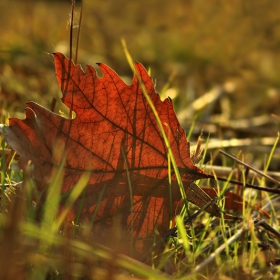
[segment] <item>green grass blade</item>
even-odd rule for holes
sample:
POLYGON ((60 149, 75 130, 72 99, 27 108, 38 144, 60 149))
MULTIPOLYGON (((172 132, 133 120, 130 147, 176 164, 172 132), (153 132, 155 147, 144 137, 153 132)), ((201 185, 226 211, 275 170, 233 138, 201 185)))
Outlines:
POLYGON ((131 222, 130 225, 131 235, 131 239, 130 250, 132 256, 134 245, 133 233, 134 231, 134 217, 133 206, 134 208, 133 201, 133 197, 132 188, 129 171, 129 168, 126 156, 123 148, 121 148, 121 150, 125 165, 127 177, 129 189, 130 202, 131 206, 130 204, 131 213, 130 211, 131 219, 130 217, 131 222))
POLYGON ((65 219, 67 215, 78 198, 82 193, 86 187, 90 177, 90 173, 85 173, 75 185, 72 189, 71 193, 70 194, 64 205, 64 207, 58 219, 56 220, 55 221, 52 226, 52 231, 56 232, 60 227, 65 219))
POLYGON ((94 212, 93 212, 90 224, 91 228, 93 226, 96 216, 97 215, 101 200, 102 200, 104 192, 105 192, 107 185, 104 185, 99 194, 95 209, 94 208, 94 212))
POLYGON ((125 54, 129 64, 134 74, 137 78, 143 93, 154 115, 159 129, 161 133, 168 151, 172 164, 179 187, 181 194, 183 200, 184 200, 185 204, 187 204, 187 200, 186 195, 184 188, 178 168, 169 142, 158 114, 154 105, 149 95, 146 90, 145 86, 142 81, 141 78, 135 68, 132 58, 129 53, 126 44, 124 40, 122 40, 122 43, 125 54))

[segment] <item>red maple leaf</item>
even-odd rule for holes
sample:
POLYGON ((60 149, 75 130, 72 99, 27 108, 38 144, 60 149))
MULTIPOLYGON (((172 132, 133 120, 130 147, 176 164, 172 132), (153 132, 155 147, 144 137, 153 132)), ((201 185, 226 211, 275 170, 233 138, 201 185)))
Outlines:
MULTIPOLYGON (((10 119, 9 127, 5 127, 4 133, 7 141, 10 145, 20 156, 20 163, 23 169, 30 160, 34 166, 34 178, 40 191, 46 188, 52 169, 60 164, 63 157, 66 156, 62 194, 71 190, 85 172, 90 172, 90 177, 83 202, 82 218, 90 220, 95 208, 97 213, 93 229, 102 239, 110 234, 112 222, 112 217, 118 215, 122 228, 130 232, 133 221, 133 232, 138 251, 146 244, 144 240, 153 237, 155 228, 161 233, 168 229, 170 217, 181 198, 179 187, 173 169, 171 170, 172 180, 171 195, 168 183, 168 150, 159 129, 154 115, 141 89, 138 79, 134 77, 131 85, 126 85, 114 71, 104 64, 98 64, 104 76, 98 79, 95 69, 89 65, 84 73, 79 65, 75 65, 60 53, 54 53, 57 80, 63 93, 62 102, 77 114, 74 119, 68 119, 56 114, 33 102, 27 104, 25 121, 14 118, 10 119), (102 188, 106 189, 100 198, 102 188)), ((168 99, 161 101, 159 95, 155 92, 152 80, 142 65, 137 63, 135 67, 157 111, 166 133, 189 200, 201 207, 211 199, 198 187, 190 184, 196 180, 208 176, 193 164, 190 158, 190 150, 185 133, 178 121, 173 109, 172 101, 168 99)), ((215 204, 207 210, 218 215, 219 208, 215 204)), ((75 218, 80 201, 78 200, 73 209, 72 218, 75 218)))

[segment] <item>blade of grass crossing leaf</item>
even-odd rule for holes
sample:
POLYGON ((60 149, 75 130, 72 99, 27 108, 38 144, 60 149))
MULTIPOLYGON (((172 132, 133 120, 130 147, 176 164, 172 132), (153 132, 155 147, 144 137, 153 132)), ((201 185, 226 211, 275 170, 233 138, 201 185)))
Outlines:
POLYGON ((58 169, 53 169, 48 189, 46 200, 44 204, 44 214, 41 226, 42 231, 48 230, 51 229, 51 226, 56 218, 58 212, 59 204, 60 191, 61 189, 63 177, 63 167, 66 160, 66 158, 64 158, 61 163, 58 169))
MULTIPOLYGON (((155 117, 157 124, 158 127, 163 138, 168 151, 168 156, 169 154, 170 158, 175 174, 178 184, 182 199, 183 199, 184 205, 184 209, 187 209, 187 213, 189 217, 191 215, 190 214, 188 210, 188 202, 183 184, 181 178, 172 150, 170 146, 170 144, 166 135, 162 124, 156 109, 149 95, 146 90, 145 86, 142 81, 141 78, 136 70, 131 56, 127 48, 126 44, 124 40, 122 40, 122 43, 125 54, 129 64, 135 76, 136 76, 141 88, 144 95, 155 117)), ((193 239, 194 239, 194 230, 191 224, 192 231, 191 229, 191 231, 193 239)), ((181 211, 180 215, 184 215, 184 211, 181 211)))
MULTIPOLYGON (((52 244, 52 240, 51 236, 53 231, 52 228, 53 221, 56 220, 57 215, 59 206, 59 202, 60 190, 62 185, 63 175, 63 168, 65 161, 65 157, 61 162, 61 163, 58 169, 53 169, 50 181, 47 195, 46 200, 44 206, 44 213, 40 229, 42 233, 49 232, 48 238, 44 239, 40 239, 40 242, 38 248, 38 253, 44 255, 48 254, 51 249, 52 244)), ((29 275, 28 279, 44 279, 47 273, 48 267, 36 266, 30 275, 29 275)))
POLYGON ((75 202, 82 193, 85 188, 86 187, 90 177, 90 173, 89 172, 84 174, 73 188, 71 192, 64 205, 64 207, 58 219, 53 223, 52 228, 53 231, 57 231, 63 222, 65 218, 71 209, 71 208, 75 202))
POLYGON ((131 237, 130 252, 132 256, 134 244, 133 236, 134 226, 134 221, 133 204, 133 198, 132 187, 130 178, 129 169, 126 156, 124 150, 122 146, 121 149, 121 150, 125 165, 127 176, 128 184, 129 188, 130 204, 131 214, 130 212, 131 217, 130 221, 131 237))
POLYGON ((187 207, 187 200, 186 195, 181 178, 179 171, 177 167, 176 162, 174 157, 168 140, 164 130, 162 124, 155 107, 149 95, 146 90, 145 86, 142 81, 139 75, 134 66, 133 61, 128 51, 126 44, 124 40, 122 40, 122 43, 125 54, 129 64, 134 74, 137 78, 143 93, 154 115, 159 129, 161 133, 169 153, 173 168, 174 168, 175 175, 178 182, 179 187, 181 194, 183 200, 186 205, 186 209, 187 207))
MULTIPOLYGON (((169 216, 169 228, 172 228, 173 226, 173 217, 172 213, 173 213, 172 209, 173 205, 172 196, 172 168, 170 155, 168 152, 167 156, 168 166, 168 178, 169 196, 170 209, 169 216)), ((170 131, 168 128, 168 139, 170 139, 170 131)))
POLYGON ((169 221, 170 221, 169 224, 169 228, 172 228, 173 225, 172 224, 173 211, 172 210, 173 205, 172 196, 172 188, 171 171, 171 161, 169 153, 168 155, 168 180, 169 192, 170 202, 169 200, 170 206, 170 211, 169 216, 170 214, 169 221))
MULTIPOLYGON (((158 127, 164 140, 166 146, 168 150, 168 154, 170 158, 175 174, 178 184, 182 199, 183 199, 184 204, 184 208, 187 209, 188 216, 190 216, 190 214, 188 210, 188 202, 184 188, 178 168, 169 142, 164 130, 162 124, 155 107, 149 95, 146 90, 145 86, 142 81, 141 78, 135 68, 133 61, 127 48, 126 44, 124 40, 122 40, 122 43, 125 54, 129 64, 135 76, 136 76, 141 88, 144 95, 155 117, 157 124, 158 127)), ((194 239, 194 235, 195 233, 193 228, 191 224, 191 231, 193 239, 194 239)), ((184 210, 183 212, 181 211, 180 215, 184 215, 184 210)))
POLYGON ((75 224, 78 224, 79 223, 82 212, 83 207, 84 203, 84 202, 86 195, 87 186, 86 186, 83 191, 82 194, 81 199, 77 213, 77 218, 76 216, 75 224))
MULTIPOLYGON (((44 206, 44 213, 40 228, 41 232, 40 236, 46 232, 49 232, 48 238, 40 239, 38 253, 44 256, 50 252, 52 248, 52 238, 51 238, 53 231, 52 225, 54 220, 56 220, 57 215, 59 206, 59 202, 60 190, 62 185, 63 175, 63 167, 65 162, 65 158, 63 158, 58 168, 53 169, 48 189, 46 200, 44 206)), ((42 266, 38 265, 40 266, 36 266, 28 277, 28 279, 34 280, 37 279, 45 279, 48 270, 48 266, 42 266)))
POLYGON ((93 212, 91 220, 90 225, 93 226, 96 216, 97 215, 100 204, 101 201, 104 193, 106 189, 107 185, 104 185, 101 191, 100 190, 100 194, 99 194, 95 209, 94 208, 94 212, 93 212))

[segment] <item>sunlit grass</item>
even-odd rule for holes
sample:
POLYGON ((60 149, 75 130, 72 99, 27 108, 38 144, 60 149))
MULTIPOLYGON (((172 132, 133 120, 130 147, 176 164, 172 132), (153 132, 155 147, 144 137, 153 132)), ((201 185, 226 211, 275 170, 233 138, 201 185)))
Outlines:
MULTIPOLYGON (((15 242, 12 235, 5 233, 11 221, 18 221, 13 224, 13 231, 17 232, 17 241, 24 248, 28 248, 27 253, 18 257, 30 264, 27 279, 43 279, 51 272, 57 280, 68 271, 67 264, 70 268, 72 275, 78 277, 84 275, 87 263, 91 263, 93 270, 87 273, 90 280, 98 271, 100 277, 106 277, 108 271, 98 265, 98 259, 110 264, 114 253, 108 249, 90 241, 90 231, 86 229, 85 235, 67 234, 67 230, 75 231, 75 227, 80 225, 76 220, 69 229, 63 228, 65 218, 78 197, 82 197, 88 181, 89 173, 83 176, 71 192, 61 196, 59 191, 63 175, 63 159, 62 157, 61 166, 53 172, 43 209, 44 216, 38 221, 36 217, 36 209, 33 205, 33 199, 37 195, 32 179, 27 180, 25 186, 25 192, 16 192, 7 197, 6 202, 1 209, 9 208, 0 215, 1 233, 1 244, 5 241, 9 244, 15 242), (23 211, 21 217, 15 216, 13 201, 21 202, 23 211), (59 212, 59 203, 63 197, 65 201, 63 212, 59 212), (69 257, 65 258, 64 252, 68 252, 69 257)), ((133 274, 149 279, 171 279, 170 275, 161 273, 160 269, 167 270, 170 265, 176 268, 172 273, 179 279, 197 279, 213 277, 221 277, 226 274, 234 280, 241 275, 254 275, 254 273, 265 273, 269 270, 266 265, 265 257, 259 246, 260 242, 257 229, 258 224, 252 215, 257 212, 252 208, 258 201, 258 192, 249 191, 249 195, 243 197, 248 201, 248 205, 243 204, 243 220, 235 223, 224 220, 223 216, 217 221, 208 214, 201 213, 187 228, 183 222, 184 216, 176 216, 177 234, 169 238, 164 252, 160 255, 154 255, 156 261, 153 268, 122 255, 114 255, 114 265, 127 271, 131 280, 133 274), (203 223, 203 228, 199 229, 199 223, 203 223)), ((272 207, 270 212, 272 219, 268 221, 273 227, 278 224, 276 217, 279 207, 273 207, 270 196, 266 194, 267 202, 272 207)), ((222 197, 229 184, 232 174, 230 173, 227 182, 223 183, 216 182, 218 197, 222 197)), ((8 169, 5 175, 1 190, 5 190, 4 184, 10 176, 16 177, 13 170, 8 169)), ((275 148, 274 146, 264 168, 267 170, 275 148)), ((264 237, 263 242, 270 242, 274 237, 264 237)), ((99 195, 99 203, 107 186, 105 186, 99 195)), ((1 169, 5 164, 5 157, 2 157, 1 169)), ((3 141, 2 150, 7 148, 3 141)), ((223 200, 219 206, 224 207, 223 200)), ((116 271, 116 275, 122 272, 116 271)), ((93 222, 95 216, 93 212, 93 222)))
MULTIPOLYGON (((36 190, 35 182, 31 178, 25 179, 25 184, 7 193, 7 183, 13 184, 23 179, 23 172, 12 168, 7 168, 5 150, 7 146, 1 137, 1 203, 0 226, 0 279, 15 279, 20 276, 24 279, 44 279, 48 276, 58 280, 70 275, 73 280, 85 277, 89 279, 109 279, 113 276, 117 278, 134 279, 134 276, 150 279, 244 279, 257 279, 271 275, 277 280, 280 273, 277 262, 279 255, 278 239, 260 226, 255 218, 262 220, 263 216, 253 208, 261 199, 269 209, 270 218, 264 218, 271 227, 279 229, 279 203, 271 195, 249 190, 243 191, 243 199, 247 204, 243 203, 243 212, 237 214, 244 219, 235 223, 225 220, 223 216, 218 221, 208 214, 201 213, 191 224, 184 225, 185 215, 189 216, 195 212, 188 204, 176 219, 177 232, 167 240, 165 251, 161 255, 151 254, 154 258, 152 267, 112 251, 95 243, 90 234, 90 228, 94 223, 100 203, 107 186, 104 185, 98 197, 97 205, 92 215, 92 219, 83 231, 79 218, 83 206, 89 174, 84 175, 72 190, 61 196, 60 192, 63 175, 63 158, 59 169, 53 171, 50 181, 42 216, 38 218, 36 205, 41 199, 36 190), (78 198, 81 198, 77 219, 65 225, 67 215, 78 198), (65 200, 64 207, 60 212, 59 204, 61 200, 65 200), (271 250, 274 254, 270 259, 266 256, 271 250), (80 234, 72 234, 79 226, 80 234), (263 244, 270 248, 261 250, 263 244), (22 270, 17 269, 24 266, 22 270)), ((156 112, 143 84, 139 81, 143 91, 152 109, 168 149, 168 183, 171 192, 171 170, 174 169, 181 191, 183 200, 187 201, 182 181, 166 135, 156 112)), ((209 41, 201 44, 196 55, 190 58, 192 65, 199 65, 198 69, 203 73, 215 68, 214 58, 207 58, 204 49, 210 50, 209 41)), ((223 65, 222 69, 234 67, 229 49, 215 42, 217 46, 215 58, 223 65)), ((22 56, 22 47, 15 44, 23 35, 19 33, 13 38, 4 37, 13 45, 10 50, 10 62, 14 64, 14 59, 22 56)), ((214 182, 217 187, 218 205, 227 212, 222 196, 229 186, 229 181, 234 175, 230 172, 227 183, 214 182)), ((263 163, 263 172, 267 172, 277 149, 278 137, 266 160, 260 155, 253 156, 263 163)), ((180 40, 175 35, 173 39, 177 43, 173 45, 181 63, 188 63, 188 54, 183 52, 184 44, 177 44, 180 40)), ((187 37, 195 50, 201 40, 206 41, 202 35, 208 27, 193 32, 191 38, 187 37)), ((197 93, 204 93, 206 85, 217 80, 222 83, 232 76, 224 75, 221 81, 214 75, 211 81, 206 76, 199 80, 202 84, 197 93)), ((20 92, 22 96, 26 94, 19 80, 9 79, 9 84, 6 88, 20 92)), ((37 50, 37 54, 44 49, 38 39, 36 45, 29 44, 27 51, 31 53, 37 50)), ((203 167, 209 152, 207 148, 208 136, 203 154, 199 166, 203 167)), ((131 204, 132 210, 133 202, 128 167, 126 165, 131 204)), ((189 140, 196 124, 194 117, 187 134, 189 140)), ((108 49, 109 54, 120 56, 116 47, 108 49)), ((8 67, 5 67, 5 78, 13 76, 8 67)), ((1 116, 1 123, 7 123, 7 112, 1 116)), ((242 179, 245 186, 246 178, 245 169, 241 169, 242 179)), ((266 76, 269 88, 271 80, 278 83, 276 78, 266 76)), ((131 57, 126 50, 128 61, 135 73, 131 57)), ((161 96, 170 85, 169 80, 162 89, 161 96)), ((255 87, 263 94, 262 87, 255 81, 255 87)), ((107 50, 102 43, 102 39, 95 44, 107 50)), ((228 165, 228 161, 222 157, 222 166, 228 165)), ((254 99, 246 104, 255 108, 254 99)), ((134 48, 137 58, 142 50, 134 48)), ((219 30, 210 22, 210 30, 219 30)), ((206 5, 205 12, 209 15, 210 6, 206 5)), ((172 213, 170 213, 170 229, 172 226, 172 213)), ((260 184, 265 185, 265 179, 261 179, 260 184)), ((246 79, 240 82, 248 86, 246 79)), ((178 90, 182 93, 186 90, 182 87, 178 90)), ((202 23, 194 16, 193 21, 202 23)), ((252 76, 259 77, 257 70, 252 76)), ((169 55, 172 51, 165 47, 169 55)), ((45 42, 46 46, 50 46, 50 42, 45 42)), ((34 84, 33 80, 26 88, 34 84)), ((257 178, 252 183, 259 183, 257 178)), ((22 26, 28 25, 26 20, 22 26)), ((158 49, 154 47, 150 53, 158 49)), ((202 74, 193 72, 195 76, 202 74)), ((50 26, 48 32, 54 29, 50 26)), ((145 41, 139 38, 143 45, 145 41)), ((260 52, 257 57, 263 57, 260 52)), ((52 86, 51 93, 55 92, 52 86)), ((130 229, 133 231, 133 222, 130 229)), ((258 39, 252 43, 257 44, 258 39)), ((37 35, 39 30, 34 30, 37 35)), ((220 34, 216 32, 214 37, 220 34)), ((146 47, 143 53, 147 53, 146 47)), ((242 56, 242 62, 246 57, 242 56)), ((197 6, 198 11, 202 8, 197 6)))

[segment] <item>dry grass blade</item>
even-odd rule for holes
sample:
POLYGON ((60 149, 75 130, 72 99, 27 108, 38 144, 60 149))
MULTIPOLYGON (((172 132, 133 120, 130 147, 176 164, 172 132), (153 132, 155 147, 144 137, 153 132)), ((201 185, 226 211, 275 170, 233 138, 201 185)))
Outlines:
POLYGON ((279 186, 280 186, 280 182, 277 180, 268 175, 257 169, 244 162, 229 154, 225 152, 220 150, 220 154, 221 153, 241 164, 247 168, 251 169, 252 170, 258 174, 264 177, 268 180, 278 185, 279 186))
MULTIPOLYGON (((126 155, 126 145, 122 146, 122 156, 116 165, 114 177, 98 183, 98 190, 91 190, 97 176, 104 177, 112 173, 109 169, 102 173, 94 164, 93 185, 87 184, 87 177, 77 181, 73 191, 67 189, 68 181, 61 196, 53 181, 54 197, 48 192, 48 198, 41 206, 44 210, 45 219, 38 219, 39 194, 36 190, 34 178, 40 179, 46 175, 46 171, 36 176, 33 162, 41 157, 36 155, 29 161, 27 174, 23 174, 19 167, 21 159, 2 142, 1 158, 0 227, 0 279, 10 280, 65 279, 104 279, 108 280, 157 279, 223 279, 280 279, 279 215, 280 211, 280 172, 271 172, 267 169, 279 171, 280 148, 275 141, 275 135, 279 129, 279 79, 276 74, 280 68, 279 33, 278 17, 280 10, 280 2, 270 0, 256 4, 254 0, 233 2, 209 1, 168 1, 150 0, 146 5, 139 1, 87 1, 83 10, 83 0, 53 1, 14 1, 2 0, 0 4, 0 21, 5 28, 2 40, 3 55, 0 73, 0 114, 2 123, 7 123, 10 114, 22 118, 21 109, 27 101, 31 100, 51 109, 55 116, 60 110, 62 116, 68 115, 60 102, 55 102, 58 97, 57 86, 53 83, 52 61, 42 53, 46 50, 65 53, 77 63, 79 50, 79 62, 84 64, 101 61, 128 77, 129 67, 121 62, 122 50, 118 39, 124 36, 133 49, 133 56, 151 68, 157 78, 157 89, 162 88, 163 78, 175 71, 174 81, 167 83, 161 92, 174 93, 173 104, 178 118, 184 122, 183 129, 190 130, 187 138, 190 142, 203 131, 210 134, 201 160, 200 148, 204 148, 200 140, 192 164, 209 161, 217 166, 206 166, 204 170, 209 173, 200 184, 215 186, 212 195, 218 193, 219 199, 207 200, 199 211, 193 204, 188 204, 188 217, 183 210, 175 228, 174 217, 180 210, 180 200, 173 205, 166 196, 187 198, 184 188, 190 186, 174 175, 170 157, 172 153, 167 153, 168 161, 163 165, 168 173, 159 183, 159 172, 154 172, 153 180, 138 174, 139 167, 126 162, 138 155, 138 150, 130 157, 126 155), (120 228, 108 227, 108 235, 101 236, 98 228, 99 218, 104 210, 123 204, 129 205, 126 212, 133 218, 138 215, 140 221, 153 219, 153 229, 150 236, 151 242, 140 256, 148 252, 152 259, 152 267, 125 255, 125 251, 110 247, 110 241, 119 246, 119 239, 110 239, 115 233, 122 236, 124 247, 129 247, 128 237, 116 231, 120 228), (240 147, 246 160, 240 161, 234 157, 239 170, 218 165, 217 148, 236 155, 240 147), (223 214, 218 218, 213 218, 210 213, 202 213, 208 207, 212 207, 214 203, 234 215, 242 216, 241 221, 228 221, 223 214), (174 183, 176 187, 175 195, 170 191, 163 192, 160 188, 174 183), (157 201, 161 208, 170 205, 163 214, 149 201, 157 201), (151 192, 142 200, 137 199, 151 184, 151 192), (54 201, 64 201, 64 206, 59 213, 54 201), (67 25, 69 32, 65 32, 66 18, 72 1, 72 8, 67 25), (118 191, 124 197, 123 201, 111 198, 118 191), (238 203, 238 209, 228 208, 227 201, 238 203), (80 221, 79 216, 88 214, 89 223, 80 221), (226 195, 230 183, 237 190, 226 195), (123 192, 116 186, 129 187, 130 193, 123 192), (155 249, 159 243, 165 249, 159 253, 155 249), (75 8, 80 10, 80 18, 76 20, 75 8), (88 193, 92 194, 92 201, 84 199, 88 193), (160 224, 162 219, 167 221, 164 230, 160 224), (27 183, 20 187, 21 183, 14 183, 24 179, 27 183), (137 201, 142 207, 132 209, 137 201), (75 206, 76 218, 70 215, 75 206), (137 181, 140 190, 134 190, 137 181), (85 19, 81 30, 82 14, 85 19), (193 128, 187 128, 193 120, 193 128), (56 96, 50 104, 51 96, 56 96), (96 235, 92 231, 96 225, 96 235), (122 162, 125 168, 119 169, 122 162)), ((130 132, 124 137, 116 136, 116 129, 109 127, 102 140, 108 143, 109 133, 113 131, 115 139, 124 140, 134 134, 130 132)), ((135 228, 140 241, 148 239, 142 235, 146 227, 136 229, 136 223, 131 222, 127 228, 131 233, 135 228)), ((170 148, 169 122, 163 122, 167 140, 164 147, 170 148)), ((156 126, 149 125, 150 117, 145 120, 140 136, 148 128, 158 131, 156 126)), ((116 112, 116 117, 127 113, 108 107, 109 102, 105 102, 109 112, 116 112)), ((108 154, 117 155, 121 150, 112 153, 116 143, 108 145, 108 154)), ((200 185, 188 188, 194 196, 198 194, 200 185)), ((159 168, 146 165, 142 173, 159 168)), ((129 220, 123 214, 123 228, 128 225, 129 220)), ((176 129, 170 135, 175 135, 174 144, 180 135, 176 129)), ((145 88, 148 84, 139 81, 137 88, 145 88)), ((70 105, 70 120, 74 118, 74 108, 70 105)), ((69 77, 65 76, 65 92, 69 85, 69 77)), ((73 139, 67 131, 60 134, 68 136, 68 142, 73 139)), ((143 117, 134 116, 138 126, 143 117)), ((88 126, 84 130, 77 124, 78 131, 89 131, 88 126)), ((187 149, 182 148, 179 152, 180 158, 187 149)), ((124 109, 128 112, 127 102, 122 102, 124 109)), ((36 115, 36 123, 41 123, 40 115, 36 115)), ((108 100, 119 101, 110 94, 108 100)), ((92 130, 96 136, 100 125, 92 130)), ((82 163, 86 166, 85 162, 90 156, 84 156, 82 163)), ((222 157, 222 165, 226 165, 227 158, 222 157)), ((51 161, 43 160, 43 167, 51 161)), ((80 154, 74 145, 75 155, 80 154)), ((46 129, 49 136, 53 129, 46 129)), ((167 110, 163 110, 164 116, 169 114, 167 110)), ((126 99, 131 101, 133 93, 126 99)), ((184 169, 178 169, 177 176, 184 169)), ((158 149, 160 141, 155 141, 158 149)), ((110 218, 103 225, 110 223, 110 218)))

